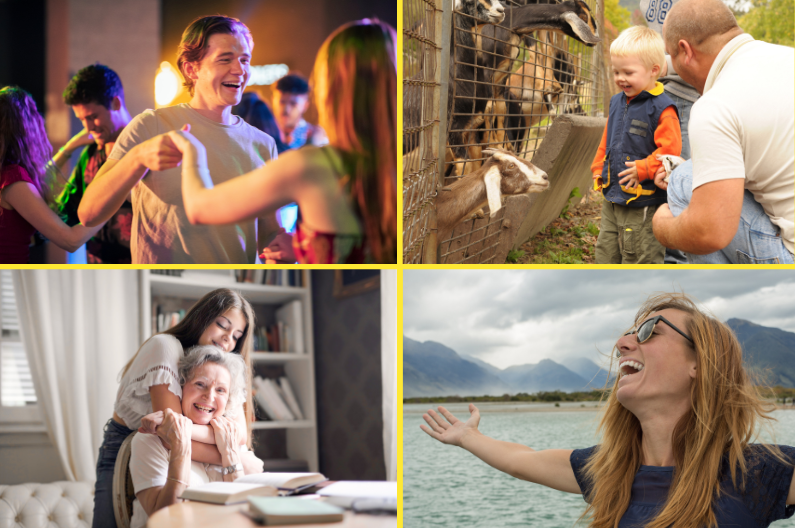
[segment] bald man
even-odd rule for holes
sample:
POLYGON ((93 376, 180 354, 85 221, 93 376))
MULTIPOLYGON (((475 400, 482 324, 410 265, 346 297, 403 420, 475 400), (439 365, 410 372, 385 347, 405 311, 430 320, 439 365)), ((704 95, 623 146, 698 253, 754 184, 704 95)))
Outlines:
MULTIPOLYGON (((669 206, 660 206, 653 220, 654 235, 664 246, 685 251, 690 263, 718 264, 741 263, 793 263, 795 220, 795 158, 792 151, 795 140, 795 51, 791 48, 756 41, 740 29, 731 11, 719 0, 680 0, 667 15, 663 27, 665 45, 676 73, 703 95, 692 107, 689 125, 692 158, 673 171, 668 186, 669 206)), ((660 182, 664 176, 661 170, 655 178, 660 182)))

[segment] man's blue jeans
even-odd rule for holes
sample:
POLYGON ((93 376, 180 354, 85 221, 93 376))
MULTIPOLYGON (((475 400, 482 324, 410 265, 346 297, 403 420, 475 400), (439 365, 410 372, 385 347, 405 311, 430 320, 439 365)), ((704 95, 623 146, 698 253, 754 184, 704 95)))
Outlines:
MULTIPOLYGON (((722 250, 706 255, 696 255, 687 253, 688 263, 695 264, 790 264, 794 262, 793 256, 786 248, 779 234, 779 228, 772 223, 760 204, 755 201, 752 194, 746 190, 744 194, 741 217, 737 231, 732 241, 722 250)), ((692 161, 688 160, 672 172, 668 188, 668 201, 670 210, 674 216, 678 216, 689 205, 692 195, 692 161)))

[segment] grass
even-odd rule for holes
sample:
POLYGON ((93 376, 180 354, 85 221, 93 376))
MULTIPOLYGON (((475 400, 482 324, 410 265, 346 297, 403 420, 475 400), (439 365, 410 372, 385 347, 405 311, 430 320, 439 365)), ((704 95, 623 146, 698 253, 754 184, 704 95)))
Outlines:
POLYGON ((572 203, 580 196, 579 189, 574 189, 570 195, 569 200, 559 216, 520 248, 526 253, 519 259, 519 263, 534 264, 589 264, 594 262, 596 238, 598 237, 602 195, 589 189, 587 199, 575 205, 572 203))

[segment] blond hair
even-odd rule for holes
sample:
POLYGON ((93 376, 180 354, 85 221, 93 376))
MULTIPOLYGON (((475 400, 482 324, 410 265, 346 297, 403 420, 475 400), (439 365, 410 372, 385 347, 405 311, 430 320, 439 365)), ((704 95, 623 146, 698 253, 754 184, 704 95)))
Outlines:
MULTIPOLYGON (((682 293, 664 293, 650 297, 641 307, 636 317, 637 323, 645 320, 650 314, 665 309, 675 309, 687 314, 686 332, 693 338, 697 375, 690 388, 691 408, 681 418, 672 432, 675 472, 666 503, 646 528, 664 528, 670 526, 714 527, 718 525, 712 503, 726 491, 720 488, 722 459, 727 457, 733 485, 743 490, 748 469, 745 456, 756 453, 750 443, 756 436, 760 422, 776 421, 770 414, 775 406, 764 401, 743 367, 741 346, 730 328, 698 307, 693 299, 682 293)), ((590 457, 584 468, 586 480, 591 483, 590 503, 583 516, 591 516, 591 528, 615 527, 629 506, 633 481, 642 461, 641 445, 642 433, 639 420, 617 400, 616 392, 620 375, 616 376, 614 385, 606 391, 606 409, 599 425, 602 442, 590 457)), ((776 445, 760 446, 783 462, 788 463, 776 445)))
POLYGON ((661 36, 653 30, 647 27, 641 26, 633 26, 621 32, 617 39, 613 41, 610 47, 610 52, 611 56, 622 57, 637 57, 644 65, 650 71, 655 64, 661 68, 665 61, 665 47, 661 36))

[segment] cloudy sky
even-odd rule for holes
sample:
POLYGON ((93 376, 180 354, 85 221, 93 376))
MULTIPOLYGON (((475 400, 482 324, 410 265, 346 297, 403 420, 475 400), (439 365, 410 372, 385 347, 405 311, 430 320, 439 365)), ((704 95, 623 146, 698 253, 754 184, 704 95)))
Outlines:
POLYGON ((795 274, 790 270, 575 270, 404 270, 403 275, 403 308, 404 336, 419 341, 434 341, 444 344, 459 353, 473 356, 501 368, 540 361, 544 357, 558 361, 570 356, 581 356, 603 364, 601 353, 610 353, 616 340, 632 323, 638 307, 649 294, 664 291, 682 291, 694 297, 721 320, 740 318, 762 325, 795 332, 795 274))

